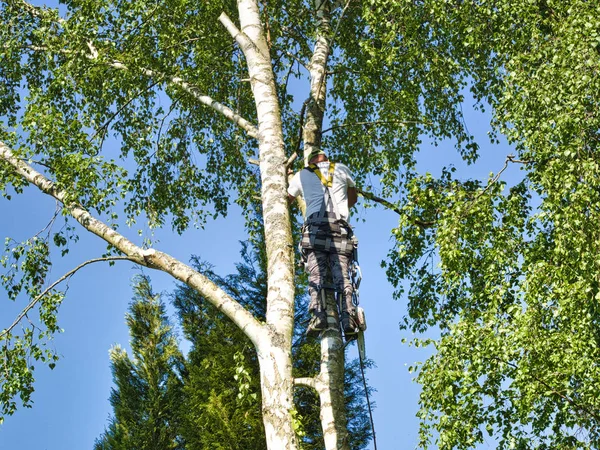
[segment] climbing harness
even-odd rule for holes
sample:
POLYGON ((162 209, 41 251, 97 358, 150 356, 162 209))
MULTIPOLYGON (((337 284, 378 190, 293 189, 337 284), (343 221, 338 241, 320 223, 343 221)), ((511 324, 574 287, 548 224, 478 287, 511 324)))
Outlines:
MULTIPOLYGON (((343 293, 338 291, 335 286, 331 286, 335 296, 341 324, 343 322, 342 330, 347 341, 359 338, 359 345, 364 355, 364 338, 360 333, 366 329, 366 322, 364 316, 364 310, 358 306, 358 290, 362 276, 358 262, 358 242, 349 224, 341 218, 337 205, 330 190, 333 185, 335 167, 335 163, 330 162, 326 177, 315 163, 305 168, 317 176, 324 188, 323 200, 319 212, 311 214, 304 223, 302 230, 302 237, 299 247, 306 265, 306 250, 313 250, 322 252, 342 254, 349 257, 349 276, 353 286, 352 302, 356 313, 352 315, 346 311, 343 293), (354 331, 348 331, 349 326, 354 331)), ((321 304, 321 311, 326 311, 324 299, 325 294, 323 285, 318 285, 317 290, 317 295, 321 304)), ((314 328, 319 326, 322 319, 316 317, 311 323, 310 331, 322 331, 314 328)))
POLYGON ((351 227, 340 215, 336 203, 330 190, 333 184, 333 180, 335 168, 335 163, 331 162, 326 178, 315 164, 313 164, 305 168, 317 176, 324 187, 324 198, 319 212, 311 214, 306 220, 302 228, 302 238, 300 244, 301 250, 305 249, 349 255, 354 252, 356 238, 355 238, 351 227))

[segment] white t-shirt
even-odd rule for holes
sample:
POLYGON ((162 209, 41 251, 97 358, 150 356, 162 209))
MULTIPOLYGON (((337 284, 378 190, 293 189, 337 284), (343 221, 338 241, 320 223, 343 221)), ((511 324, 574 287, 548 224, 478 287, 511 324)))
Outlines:
MULTIPOLYGON (((304 199, 307 205, 306 216, 319 212, 325 197, 325 188, 316 174, 306 169, 304 169, 294 175, 288 187, 288 194, 294 197, 301 195, 304 199)), ((341 163, 335 163, 335 167, 332 186, 330 190, 336 203, 337 209, 342 219, 348 220, 349 213, 348 209, 347 190, 351 187, 355 187, 355 183, 352 178, 348 167, 341 163)), ((317 162, 317 166, 325 179, 328 179, 329 173, 329 161, 317 162)))

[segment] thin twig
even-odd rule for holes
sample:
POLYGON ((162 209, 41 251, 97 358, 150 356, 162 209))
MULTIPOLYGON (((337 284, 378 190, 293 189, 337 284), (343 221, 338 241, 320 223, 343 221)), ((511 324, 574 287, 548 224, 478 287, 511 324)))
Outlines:
POLYGON ((35 298, 24 308, 11 325, 0 333, 0 339, 1 339, 11 332, 14 328, 41 299, 46 295, 56 286, 73 275, 82 268, 92 263, 109 261, 126 260, 133 260, 129 257, 122 256, 124 257, 107 257, 91 259, 82 263, 78 266, 65 274, 53 283, 35 298))
POLYGON ((300 65, 306 69, 308 72, 308 65, 294 54, 286 50, 282 51, 289 57, 293 59, 300 65))
POLYGON ((487 192, 491 187, 491 186, 497 182, 501 175, 508 167, 509 163, 513 163, 528 164, 529 161, 516 160, 513 154, 508 154, 502 168, 494 177, 488 184, 484 190, 482 191, 471 200, 470 204, 467 208, 467 212, 471 208, 472 204, 487 192))
MULTIPOLYGON (((389 209, 395 212, 399 215, 403 215, 404 214, 401 209, 392 203, 387 200, 377 196, 370 192, 357 187, 356 188, 357 193, 367 199, 375 202, 380 204, 389 209)), ((431 228, 435 223, 432 221, 423 221, 419 219, 411 218, 412 222, 423 229, 431 228)))
POLYGON ((358 122, 347 124, 336 125, 322 131, 322 134, 329 132, 335 129, 342 128, 357 126, 370 126, 382 124, 400 124, 404 125, 413 124, 423 124, 427 125, 427 122, 417 121, 405 121, 399 120, 387 121, 381 120, 383 121, 372 121, 358 122))
POLYGON ((101 132, 104 134, 112 121, 129 105, 143 94, 149 91, 164 80, 159 79, 151 83, 147 87, 137 94, 128 99, 116 112, 99 127, 95 131, 93 135, 88 139, 88 143, 89 142, 93 141, 96 136, 101 132))

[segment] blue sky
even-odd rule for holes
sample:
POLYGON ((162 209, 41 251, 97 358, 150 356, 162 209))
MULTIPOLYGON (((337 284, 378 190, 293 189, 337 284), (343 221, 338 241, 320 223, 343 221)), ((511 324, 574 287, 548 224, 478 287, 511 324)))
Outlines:
MULTIPOLYGON (((111 410, 108 398, 112 384, 108 353, 112 345, 119 344, 128 349, 128 333, 124 316, 131 298, 131 278, 140 271, 127 262, 118 262, 112 267, 101 263, 85 268, 70 281, 67 296, 60 310, 59 323, 65 332, 56 337, 54 345, 61 358, 54 370, 41 366, 35 372, 37 380, 32 409, 21 408, 0 427, 0 450, 57 450, 90 448, 106 427, 111 410)), ((406 302, 393 300, 391 287, 380 264, 392 246, 390 230, 397 225, 398 218, 395 213, 379 207, 366 209, 360 203, 352 219, 360 244, 360 263, 362 270, 361 303, 367 314, 366 344, 368 357, 374 360, 376 367, 368 372, 369 383, 377 390, 372 399, 376 404, 374 415, 378 446, 382 450, 411 449, 416 446, 418 431, 417 413, 419 388, 407 368, 416 361, 423 361, 429 353, 428 349, 416 349, 401 343, 403 338, 409 340, 414 336, 409 332, 399 330, 399 323, 406 310, 406 302)), ((180 236, 165 230, 156 232, 157 248, 186 262, 194 254, 212 263, 218 273, 225 275, 233 272, 239 259, 240 241, 246 238, 240 213, 233 207, 227 218, 208 223, 205 229, 189 231, 180 236)), ((510 150, 506 144, 488 145, 489 117, 473 111, 468 102, 464 107, 467 124, 480 143, 482 156, 476 165, 467 167, 459 159, 450 142, 436 147, 424 144, 419 155, 419 168, 438 175, 442 166, 454 162, 462 176, 486 180, 490 172, 500 170, 510 150)), ((11 237, 18 241, 28 238, 45 227, 55 208, 55 202, 31 186, 10 201, 0 199, 0 238, 11 237)), ((80 239, 67 258, 55 260, 49 280, 54 280, 83 261, 102 255, 107 247, 100 239, 81 230, 80 239)), ((3 291, 0 295, 0 328, 7 326, 23 305, 10 302, 3 291)), ((171 292, 175 285, 171 277, 148 270, 155 292, 171 292)), ((519 167, 510 166, 503 176, 506 181, 517 176, 519 167)), ((125 231, 137 244, 142 241, 134 229, 125 231)), ((348 357, 357 357, 356 346, 351 346, 348 357)), ((480 448, 493 448, 493 443, 487 443, 480 448)))

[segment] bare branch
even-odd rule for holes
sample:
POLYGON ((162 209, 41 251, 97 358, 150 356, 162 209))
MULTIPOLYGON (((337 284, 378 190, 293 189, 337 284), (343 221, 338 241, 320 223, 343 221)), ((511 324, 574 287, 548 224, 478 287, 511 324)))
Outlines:
POLYGON ((336 125, 322 131, 322 134, 332 131, 336 129, 343 128, 358 126, 372 126, 386 124, 398 124, 402 125, 417 124, 427 124, 426 122, 418 121, 404 121, 398 120, 386 121, 382 120, 380 121, 368 121, 345 124, 336 125))
POLYGON ((308 66, 304 61, 299 58, 294 54, 284 49, 283 52, 284 54, 294 60, 305 69, 308 71, 309 70, 308 66))
POLYGON ((48 287, 41 293, 33 299, 31 301, 21 312, 9 327, 0 332, 0 339, 4 338, 8 334, 12 331, 34 306, 46 295, 59 284, 68 279, 78 271, 88 265, 98 262, 125 260, 132 261, 132 259, 126 256, 122 257, 117 256, 113 257, 107 257, 91 259, 82 263, 62 276, 48 287))
POLYGON ((207 277, 187 265, 167 254, 153 249, 143 249, 132 242, 112 228, 93 216, 79 204, 69 201, 65 192, 57 188, 52 181, 13 154, 12 150, 0 140, 0 158, 12 166, 17 174, 46 194, 53 197, 64 205, 68 213, 86 229, 101 238, 128 257, 132 261, 144 266, 165 272, 196 290, 228 317, 247 335, 256 346, 260 347, 266 333, 263 326, 254 316, 207 277))
POLYGON ((368 191, 366 191, 360 188, 356 187, 357 193, 367 199, 381 204, 387 208, 395 212, 400 215, 402 215, 402 210, 392 203, 387 200, 377 196, 368 191))
POLYGON ((508 167, 509 163, 529 164, 529 161, 516 160, 514 155, 508 154, 502 168, 494 177, 488 184, 483 191, 482 191, 472 199, 466 210, 469 211, 475 201, 485 194, 499 179, 501 175, 508 167))
MULTIPOLYGON (((370 192, 357 187, 356 190, 358 194, 367 199, 375 202, 380 204, 389 209, 395 212, 399 215, 404 215, 401 209, 392 203, 387 200, 377 196, 370 192)), ((419 219, 415 218, 411 218, 412 222, 423 229, 431 228, 435 223, 432 221, 423 221, 419 219)))
POLYGON ((297 386, 302 386, 310 388, 317 390, 317 382, 315 378, 313 377, 302 377, 300 378, 294 378, 294 386, 299 387, 297 386))

